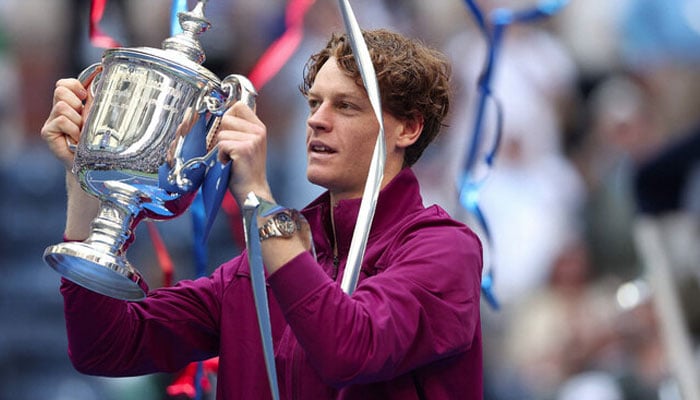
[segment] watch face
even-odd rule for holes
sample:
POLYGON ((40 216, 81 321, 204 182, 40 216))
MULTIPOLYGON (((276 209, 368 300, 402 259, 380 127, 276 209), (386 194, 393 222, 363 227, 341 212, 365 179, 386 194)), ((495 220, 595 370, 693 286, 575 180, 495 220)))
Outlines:
POLYGON ((279 213, 276 217, 277 224, 279 229, 283 235, 289 235, 293 234, 296 230, 296 223, 290 215, 286 213, 279 213))
POLYGON ((258 231, 261 241, 273 237, 281 237, 286 238, 290 237, 301 228, 299 220, 299 214, 294 210, 288 210, 288 209, 279 212, 266 222, 258 231))

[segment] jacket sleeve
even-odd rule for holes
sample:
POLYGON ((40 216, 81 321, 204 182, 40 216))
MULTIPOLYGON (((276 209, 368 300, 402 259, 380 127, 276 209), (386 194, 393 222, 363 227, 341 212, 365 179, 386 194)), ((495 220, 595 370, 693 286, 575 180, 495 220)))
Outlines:
POLYGON ((479 320, 480 283, 482 264, 482 249, 478 238, 464 226, 456 224, 447 228, 443 225, 416 226, 403 230, 380 261, 387 264, 374 266, 384 271, 360 281, 355 292, 350 297, 320 269, 309 253, 301 254, 270 277, 269 282, 287 320, 318 374, 331 385, 338 386, 389 379, 424 365, 469 350, 478 334, 479 320))
POLYGON ((69 356, 75 368, 82 373, 107 376, 129 376, 157 372, 168 372, 177 371, 193 361, 207 359, 217 354, 219 341, 218 330, 220 311, 220 297, 224 283, 224 268, 220 267, 210 277, 189 281, 183 281, 172 287, 152 290, 142 302, 128 302, 115 299, 92 292, 64 279, 61 286, 67 330, 69 356))

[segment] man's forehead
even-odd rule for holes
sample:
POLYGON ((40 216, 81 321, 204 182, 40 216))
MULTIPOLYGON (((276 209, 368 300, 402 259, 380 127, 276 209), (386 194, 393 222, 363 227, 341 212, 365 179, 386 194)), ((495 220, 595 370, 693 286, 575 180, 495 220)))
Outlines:
POLYGON ((367 99, 367 94, 362 82, 354 78, 339 67, 334 58, 330 58, 323 66, 317 75, 312 86, 309 90, 309 95, 316 96, 330 96, 344 98, 367 99))
POLYGON ((368 97, 363 87, 357 85, 355 88, 347 87, 342 88, 334 87, 325 87, 321 86, 317 87, 313 86, 308 92, 308 96, 319 97, 330 97, 336 99, 359 100, 368 100, 368 97))

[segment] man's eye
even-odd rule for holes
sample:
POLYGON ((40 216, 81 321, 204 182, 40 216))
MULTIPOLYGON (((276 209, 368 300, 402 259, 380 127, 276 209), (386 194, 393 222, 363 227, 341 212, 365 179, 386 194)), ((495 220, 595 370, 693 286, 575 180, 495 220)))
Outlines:
POLYGON ((319 101, 313 99, 309 99, 308 101, 308 105, 309 107, 312 111, 319 107, 319 103, 320 105, 319 101))

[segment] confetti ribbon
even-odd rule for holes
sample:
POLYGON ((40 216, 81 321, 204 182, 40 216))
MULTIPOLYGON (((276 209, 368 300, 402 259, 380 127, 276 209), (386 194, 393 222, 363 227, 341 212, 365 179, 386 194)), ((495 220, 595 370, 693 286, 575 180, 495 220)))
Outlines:
POLYGON ((246 199, 243 206, 244 227, 250 272, 255 305, 262 342, 265 364, 271 393, 274 400, 279 400, 279 392, 274 353, 269 308, 265 279, 265 272, 262 257, 260 239, 258 230, 257 219, 258 214, 265 216, 270 215, 285 208, 278 205, 258 199, 252 191, 246 199))
POLYGON ((304 17, 310 7, 314 4, 315 0, 290 0, 287 5, 285 12, 285 22, 286 28, 285 32, 268 47, 253 68, 248 76, 250 80, 256 88, 261 88, 280 71, 299 46, 303 37, 303 27, 304 17))
MULTIPOLYGON (((271 392, 274 400, 279 399, 279 393, 273 346, 272 332, 264 269, 257 219, 258 215, 265 217, 286 209, 284 207, 259 198, 251 191, 244 202, 243 209, 244 230, 255 306, 262 342, 265 363, 271 392)), ((308 242, 312 244, 310 250, 315 260, 316 254, 310 230, 309 230, 308 242)), ((309 224, 300 213, 301 224, 309 224)))
POLYGON ((215 357, 199 363, 191 363, 184 369, 166 389, 166 393, 170 396, 174 397, 183 395, 188 397, 197 399, 201 398, 202 391, 211 391, 213 386, 208 376, 217 373, 219 364, 219 358, 215 357))
POLYGON ((171 9, 170 24, 170 32, 172 37, 178 34, 183 32, 179 22, 179 18, 178 14, 187 11, 187 0, 173 0, 171 9))
MULTIPOLYGON (((531 22, 553 15, 566 5, 569 0, 544 0, 539 2, 537 6, 529 9, 515 11, 501 8, 494 9, 487 20, 481 10, 476 4, 474 0, 465 0, 466 5, 473 15, 475 20, 487 42, 488 50, 485 65, 478 82, 478 98, 471 140, 464 166, 463 174, 459 186, 459 200, 461 205, 476 218, 477 222, 481 227, 487 242, 491 245, 491 233, 486 219, 479 204, 479 193, 482 186, 492 169, 501 142, 503 119, 502 107, 492 93, 491 88, 494 68, 506 28, 513 23, 531 22), (483 143, 483 123, 486 109, 489 101, 495 103, 496 115, 496 136, 491 147, 486 153, 481 164, 479 156, 483 143)), ((492 261, 483 274, 481 287, 482 293, 487 301, 493 308, 498 309, 499 305, 494 292, 494 270, 492 261)))
MULTIPOLYGON (((258 214, 265 216, 270 215, 284 208, 278 205, 260 200, 251 192, 243 205, 243 232, 248 256, 254 300, 263 349, 263 354, 272 398, 276 400, 280 397, 275 363, 270 316, 265 279, 265 273, 262 257, 257 221, 258 214)), ((298 48, 303 36, 303 20, 306 13, 315 0, 290 0, 286 8, 285 15, 286 31, 268 47, 251 71, 249 78, 254 87, 259 89, 275 76, 298 48)), ((223 201, 223 209, 235 212, 241 211, 232 199, 229 191, 223 201)), ((238 223, 232 223, 232 229, 234 233, 238 232, 238 223)))
POLYGON ((165 245, 159 232, 153 221, 147 221, 146 223, 150 237, 153 243, 157 259, 163 275, 163 286, 168 287, 172 285, 173 273, 173 263, 165 245))
POLYGON ((121 47, 121 45, 114 39, 111 36, 107 35, 100 29, 99 24, 103 16, 107 0, 92 0, 91 5, 90 12, 89 35, 90 41, 93 46, 100 48, 110 48, 121 47))
POLYGON ((353 293, 357 285, 361 264, 366 248, 369 232, 375 211, 381 183, 383 178, 384 167, 386 158, 386 146, 384 136, 384 126, 379 88, 376 75, 366 43, 352 9, 347 0, 339 0, 339 4, 344 23, 349 36, 355 60, 358 66, 365 88, 379 124, 379 131, 372 158, 349 251, 348 259, 341 283, 342 290, 349 294, 353 293))

